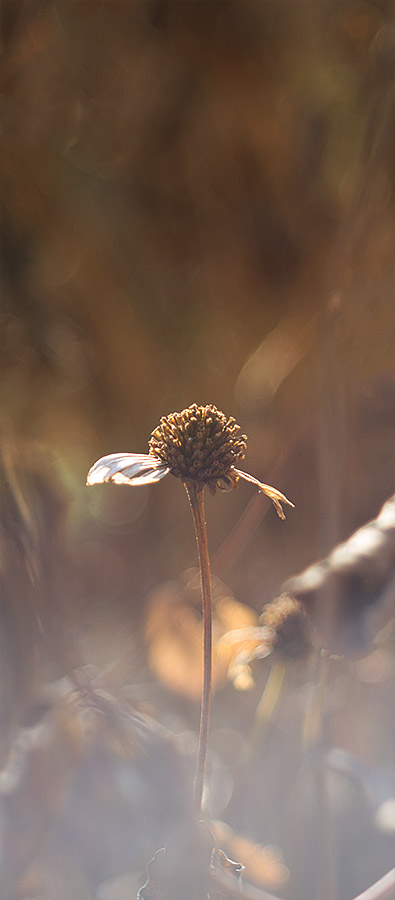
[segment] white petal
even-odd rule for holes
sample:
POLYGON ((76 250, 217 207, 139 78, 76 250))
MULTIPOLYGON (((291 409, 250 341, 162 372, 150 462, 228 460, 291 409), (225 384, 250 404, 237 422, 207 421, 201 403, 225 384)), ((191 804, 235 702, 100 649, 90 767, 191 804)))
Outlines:
POLYGON ((88 473, 86 483, 90 485, 108 482, 120 484, 138 485, 154 483, 169 473, 170 469, 164 462, 157 457, 146 454, 116 453, 106 456, 98 460, 91 468, 88 473))
POLYGON ((294 505, 287 497, 274 487, 261 482, 257 479, 249 474, 232 467, 234 472, 241 478, 254 484, 258 487, 258 489, 267 495, 272 501, 280 518, 285 519, 284 512, 280 503, 285 503, 294 508, 294 505))

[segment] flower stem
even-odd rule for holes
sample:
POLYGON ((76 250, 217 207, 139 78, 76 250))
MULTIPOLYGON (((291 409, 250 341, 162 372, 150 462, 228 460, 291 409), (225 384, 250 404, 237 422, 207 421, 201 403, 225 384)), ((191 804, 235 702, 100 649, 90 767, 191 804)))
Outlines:
POLYGON ((204 509, 204 485, 191 481, 184 482, 193 517, 200 572, 203 626, 203 670, 201 704, 199 737, 194 788, 194 800, 197 811, 200 812, 201 807, 206 760, 210 711, 212 658, 212 607, 210 565, 208 547, 206 523, 204 509))

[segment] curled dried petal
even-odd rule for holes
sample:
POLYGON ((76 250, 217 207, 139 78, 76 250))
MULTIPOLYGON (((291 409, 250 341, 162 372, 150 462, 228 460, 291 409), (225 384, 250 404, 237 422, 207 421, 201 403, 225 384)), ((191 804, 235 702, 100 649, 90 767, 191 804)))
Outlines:
POLYGON ((140 485, 154 483, 158 481, 168 474, 170 470, 162 461, 154 456, 146 454, 116 453, 100 458, 89 470, 86 481, 87 485, 93 485, 108 482, 120 484, 140 485))
POLYGON ((257 479, 249 474, 237 469, 233 467, 233 471, 237 474, 237 476, 256 485, 260 491, 266 494, 272 501, 276 509, 276 511, 280 519, 285 519, 285 515, 281 503, 284 503, 294 508, 294 505, 284 494, 275 488, 267 484, 261 482, 257 479))

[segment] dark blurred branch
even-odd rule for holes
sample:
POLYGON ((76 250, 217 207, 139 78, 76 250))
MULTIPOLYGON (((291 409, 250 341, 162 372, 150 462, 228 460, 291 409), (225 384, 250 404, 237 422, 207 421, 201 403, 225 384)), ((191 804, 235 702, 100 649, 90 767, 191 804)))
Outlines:
POLYGON ((311 565, 302 573, 287 580, 283 589, 298 598, 311 611, 323 646, 338 652, 351 651, 363 651, 394 610, 395 590, 395 495, 383 505, 378 516, 353 533, 345 542, 336 546, 326 558, 311 565), (329 604, 332 608, 331 629, 328 634, 328 618, 324 608, 329 604))

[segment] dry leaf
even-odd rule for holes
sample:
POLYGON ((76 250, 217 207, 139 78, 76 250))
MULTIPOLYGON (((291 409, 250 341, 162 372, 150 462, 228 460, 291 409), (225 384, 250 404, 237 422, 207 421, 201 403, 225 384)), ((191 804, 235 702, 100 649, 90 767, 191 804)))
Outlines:
MULTIPOLYGON (((200 589, 199 577, 194 569, 185 573, 185 584, 173 582, 166 583, 159 587, 152 596, 147 618, 146 631, 148 646, 148 656, 151 667, 157 678, 167 687, 191 699, 199 701, 201 692, 202 666, 202 637, 200 589)), ((225 683, 227 674, 228 661, 218 650, 219 641, 228 630, 254 625, 257 621, 256 613, 250 608, 231 597, 227 588, 217 579, 213 579, 213 677, 212 682, 214 690, 225 683)))

